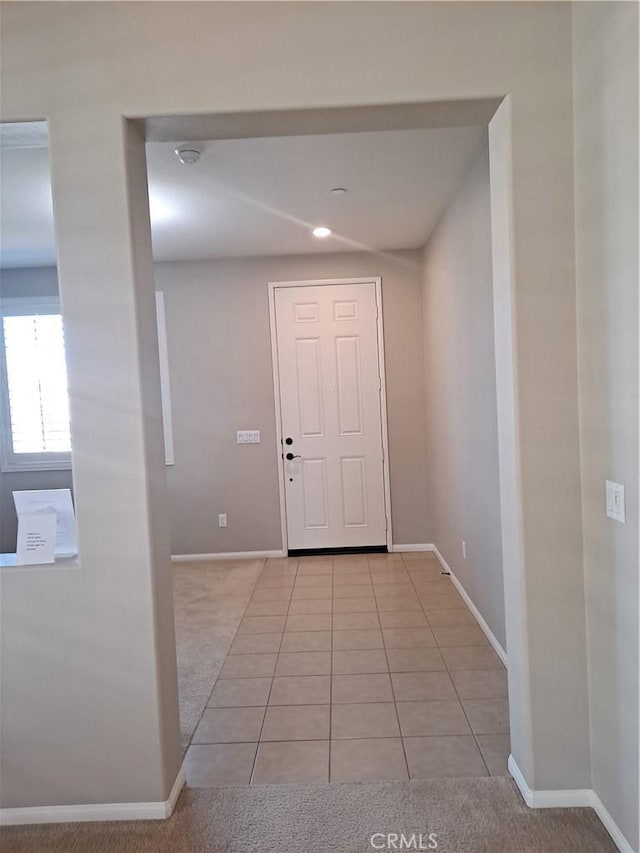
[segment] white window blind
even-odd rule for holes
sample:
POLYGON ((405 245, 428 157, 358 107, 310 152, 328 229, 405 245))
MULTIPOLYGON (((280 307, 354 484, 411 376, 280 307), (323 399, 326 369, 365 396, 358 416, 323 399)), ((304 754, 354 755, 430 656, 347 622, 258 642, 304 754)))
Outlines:
POLYGON ((67 382, 62 319, 60 314, 28 314, 3 317, 3 326, 11 444, 13 454, 69 453, 71 449, 67 382))

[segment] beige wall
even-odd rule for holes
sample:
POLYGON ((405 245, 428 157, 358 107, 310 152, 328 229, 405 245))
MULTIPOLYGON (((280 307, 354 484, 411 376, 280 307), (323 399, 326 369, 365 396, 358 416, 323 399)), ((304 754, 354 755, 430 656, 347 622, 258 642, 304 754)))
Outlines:
POLYGON ((427 243, 424 252, 424 331, 429 487, 433 541, 481 613, 502 647, 506 648, 499 490, 495 347, 494 338, 488 138, 484 140, 450 206, 427 243), (462 540, 466 542, 466 560, 462 555, 462 540))
POLYGON ((226 260, 156 264, 156 287, 165 293, 174 437, 175 465, 167 469, 171 527, 171 544, 173 554, 278 549, 282 548, 277 466, 278 456, 275 423, 267 283, 277 281, 382 276, 392 508, 394 541, 400 543, 429 543, 425 435, 420 427, 425 417, 420 315, 422 303, 419 251, 379 254, 347 254, 226 260), (261 429, 261 445, 241 446, 236 443, 236 429, 261 429), (217 514, 228 513, 228 528, 218 528, 217 514))
POLYGON ((323 3, 33 3, 4 4, 1 52, 2 120, 48 117, 59 271, 70 360, 75 492, 83 570, 73 577, 34 573, 28 585, 21 576, 2 573, 3 651, 12 665, 3 667, 3 698, 12 695, 1 733, 16 759, 2 775, 10 804, 161 798, 176 762, 175 684, 157 674, 171 672, 171 625, 153 595, 167 591, 164 560, 152 546, 162 467, 161 452, 150 458, 144 445, 156 446, 158 406, 142 389, 146 356, 155 375, 158 363, 145 338, 152 309, 148 274, 138 258, 150 257, 145 222, 126 187, 140 163, 125 153, 122 117, 275 110, 509 96, 513 170, 513 240, 519 443, 527 619, 521 625, 520 679, 531 693, 529 734, 515 734, 511 745, 532 788, 583 788, 589 781, 582 545, 575 350, 575 288, 572 87, 570 6, 563 3, 335 3, 329 16, 323 3), (23 632, 33 625, 47 654, 35 655, 23 632), (63 638, 71 635, 89 667, 79 669, 63 638), (48 689, 46 706, 29 689, 30 683, 48 689))
POLYGON ((639 821, 638 590, 638 46, 638 7, 634 3, 578 3, 573 10, 575 110, 577 262, 581 440, 590 700, 591 762, 593 787, 635 851, 640 849, 639 821), (625 485, 627 514, 625 526, 605 516, 605 479, 617 481, 625 485))
MULTIPOLYGON (((72 488, 72 470, 55 471, 0 472, 0 553, 11 553, 16 549, 17 521, 12 494, 13 490, 38 489, 72 488)), ((57 273, 55 267, 42 267, 40 268, 6 269, 0 270, 0 297, 9 298, 49 296, 58 295, 57 273)))

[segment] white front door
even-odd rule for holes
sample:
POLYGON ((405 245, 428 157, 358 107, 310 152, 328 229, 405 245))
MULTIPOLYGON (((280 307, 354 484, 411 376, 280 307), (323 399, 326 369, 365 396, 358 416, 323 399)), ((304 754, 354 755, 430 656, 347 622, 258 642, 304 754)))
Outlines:
POLYGON ((288 550, 386 545, 385 488, 383 453, 383 430, 379 365, 376 282, 275 287, 275 326, 281 414, 288 550))

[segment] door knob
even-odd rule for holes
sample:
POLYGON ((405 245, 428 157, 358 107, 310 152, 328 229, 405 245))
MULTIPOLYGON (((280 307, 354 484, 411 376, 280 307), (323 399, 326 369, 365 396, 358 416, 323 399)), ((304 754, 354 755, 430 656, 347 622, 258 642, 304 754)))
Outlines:
POLYGON ((296 455, 290 452, 286 454, 286 459, 290 461, 296 458, 303 458, 299 455, 296 455))

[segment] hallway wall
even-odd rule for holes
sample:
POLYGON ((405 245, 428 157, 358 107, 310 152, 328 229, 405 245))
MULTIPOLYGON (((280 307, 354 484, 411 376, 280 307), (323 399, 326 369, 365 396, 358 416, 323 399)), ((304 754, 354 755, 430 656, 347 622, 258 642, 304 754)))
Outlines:
MULTIPOLYGON (((167 468, 172 554, 281 549, 281 531, 267 285, 269 281, 335 277, 382 276, 394 541, 406 544, 431 542, 427 505, 426 435, 414 426, 425 422, 421 313, 421 258, 418 250, 375 254, 351 253, 155 264, 156 287, 165 293, 174 439, 175 464, 167 468), (236 429, 261 429, 261 445, 238 446, 235 439, 236 429), (229 527, 220 529, 217 525, 218 512, 228 513, 229 527)), ((72 488, 72 471, 9 472, 0 474, 0 552, 14 551, 17 526, 11 491, 21 488, 72 488)), ((58 294, 56 269, 49 268, 2 271, 2 292, 7 298, 58 294)))
POLYGON ((528 783, 539 789, 583 788, 590 778, 584 639, 583 576, 575 332, 575 287, 571 11, 566 3, 341 3, 328 10, 318 3, 106 3, 7 3, 3 8, 2 45, 3 121, 46 116, 50 122, 52 174, 58 257, 71 358, 70 386, 78 392, 74 470, 83 570, 72 576, 2 574, 3 640, 12 668, 3 674, 3 696, 12 696, 14 726, 2 732, 20 760, 6 777, 12 805, 158 799, 168 795, 166 754, 174 765, 173 709, 176 687, 158 685, 158 669, 169 664, 170 619, 162 619, 154 597, 167 586, 164 568, 151 554, 151 533, 157 522, 146 488, 164 473, 159 447, 153 461, 146 455, 147 427, 158 420, 160 408, 141 388, 141 337, 153 312, 146 265, 150 255, 144 211, 130 202, 131 159, 125 151, 135 134, 122 116, 200 115, 363 105, 455 101, 507 95, 513 170, 513 240, 519 444, 522 491, 523 564, 522 687, 513 698, 525 723, 511 745, 528 783), (71 636, 90 664, 91 683, 82 682, 61 638, 71 636), (92 398, 91 376, 102 369, 109 421, 92 398), (26 687, 47 684, 47 703, 32 701, 26 687), (113 433, 120 434, 118 464, 112 464, 113 433), (38 655, 24 635, 34 626, 38 655), (117 588, 120 580, 128 585, 125 600, 117 588), (96 775, 96 755, 105 759, 96 775), (92 750, 77 749, 92 739, 92 750), (142 652, 131 656, 132 641, 142 652))
POLYGON ((504 649, 506 646, 498 468, 497 416, 493 305, 488 141, 486 136, 455 196, 424 249, 424 343, 428 455, 428 473, 433 541, 463 586, 504 649), (466 542, 466 560, 462 553, 462 541, 466 542))
POLYGON ((577 291, 582 471, 592 785, 635 851, 640 849, 639 814, 639 747, 638 510, 638 40, 638 7, 634 3, 576 3, 573 14, 575 109, 577 291), (625 526, 605 515, 605 479, 624 483, 627 513, 625 526))
POLYGON ((368 253, 218 260, 180 263, 161 263, 155 265, 156 287, 165 294, 175 453, 175 465, 166 469, 170 507, 172 554, 275 550, 282 548, 267 282, 273 281, 382 276, 393 532, 395 543, 430 543, 427 505, 426 442, 424 431, 415 427, 425 419, 422 350, 420 252, 368 253), (260 445, 237 445, 236 429, 261 429, 260 445), (228 528, 218 528, 217 514, 228 513, 228 528))

